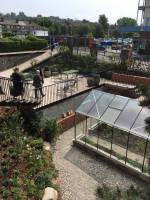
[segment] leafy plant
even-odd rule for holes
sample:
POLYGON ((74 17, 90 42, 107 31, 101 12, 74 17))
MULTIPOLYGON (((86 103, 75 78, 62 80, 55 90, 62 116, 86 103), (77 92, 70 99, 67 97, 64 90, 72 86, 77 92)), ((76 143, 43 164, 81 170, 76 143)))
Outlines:
POLYGON ((43 129, 42 134, 43 139, 49 142, 51 142, 57 137, 58 133, 58 126, 56 120, 47 120, 43 129))
POLYGON ((47 186, 51 186, 51 178, 47 172, 42 172, 38 174, 37 175, 35 179, 35 183, 39 189, 43 189, 47 186))
POLYGON ((101 184, 103 185, 98 187, 96 192, 99 199, 108 200, 149 200, 149 187, 145 187, 141 189, 142 188, 135 188, 132 184, 129 189, 125 190, 120 189, 119 186, 114 187, 110 187, 105 184, 101 184))
POLYGON ((34 149, 42 150, 43 148, 43 140, 41 139, 35 139, 30 142, 31 147, 36 148, 34 149))
POLYGON ((2 161, 1 165, 1 169, 3 173, 3 174, 7 174, 9 170, 10 164, 9 160, 6 160, 2 161))

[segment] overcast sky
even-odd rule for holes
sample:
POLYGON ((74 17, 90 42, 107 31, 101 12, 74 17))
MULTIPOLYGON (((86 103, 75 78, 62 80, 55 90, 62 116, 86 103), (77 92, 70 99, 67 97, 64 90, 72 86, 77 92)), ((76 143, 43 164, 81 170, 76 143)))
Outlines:
POLYGON ((37 14, 41 14, 44 16, 58 16, 62 18, 82 19, 86 19, 92 21, 97 21, 100 14, 105 14, 108 18, 110 23, 115 23, 117 19, 124 16, 129 17, 136 18, 138 0, 0 0, 0 12, 5 13, 10 12, 14 12, 18 13, 19 11, 23 11, 27 15, 32 16, 36 16, 37 14))

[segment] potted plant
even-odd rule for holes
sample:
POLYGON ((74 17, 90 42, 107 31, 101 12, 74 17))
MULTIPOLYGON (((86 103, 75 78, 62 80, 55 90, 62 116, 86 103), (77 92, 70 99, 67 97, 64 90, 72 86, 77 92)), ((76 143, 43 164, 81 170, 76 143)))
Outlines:
POLYGON ((50 77, 51 75, 51 71, 47 65, 44 69, 44 76, 46 77, 50 77))
POLYGON ((98 86, 100 81, 100 75, 95 73, 96 74, 91 74, 91 76, 87 78, 87 83, 89 87, 96 86, 98 86))

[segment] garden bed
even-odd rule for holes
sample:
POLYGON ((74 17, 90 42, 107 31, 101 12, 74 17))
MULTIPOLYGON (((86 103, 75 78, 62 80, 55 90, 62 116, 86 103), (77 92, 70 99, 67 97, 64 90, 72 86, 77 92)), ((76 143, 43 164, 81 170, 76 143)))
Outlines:
POLYGON ((58 190, 59 188, 57 179, 58 173, 54 166, 51 153, 43 149, 43 140, 40 138, 30 136, 22 129, 21 124, 20 118, 17 112, 14 112, 13 114, 5 116, 5 119, 1 119, 0 128, 1 132, 0 133, 1 140, 0 141, 0 172, 1 170, 0 177, 0 199, 17 200, 41 200, 45 187, 52 187, 58 190))

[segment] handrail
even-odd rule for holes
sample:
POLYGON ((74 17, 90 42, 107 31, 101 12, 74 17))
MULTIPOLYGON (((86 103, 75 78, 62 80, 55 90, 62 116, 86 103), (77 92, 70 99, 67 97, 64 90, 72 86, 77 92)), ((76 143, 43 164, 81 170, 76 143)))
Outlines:
MULTIPOLYGON (((12 89, 14 83, 13 82, 10 78, 0 77, 0 103, 5 101, 6 102, 10 102, 8 101, 14 102, 18 102, 22 103, 24 101, 30 103, 34 103, 34 105, 33 105, 35 109, 41 108, 64 99, 80 93, 82 92, 93 88, 93 86, 91 86, 91 87, 87 85, 87 77, 91 77, 89 76, 82 76, 82 75, 67 80, 63 80, 41 87, 35 88, 31 82, 22 81, 23 89, 23 94, 16 94, 16 96, 11 93, 11 89, 12 89), (2 93, 1 91, 2 88, 2 93)), ((121 81, 122 76, 120 74, 119 77, 111 80, 101 79, 100 80, 100 84, 102 85, 108 83, 115 85, 116 85, 116 83, 119 85, 125 85, 127 88, 128 86, 127 84, 131 85, 131 82, 128 76, 126 81, 121 81), (121 82, 122 84, 119 83, 121 82)))
POLYGON ((29 102, 38 101, 36 99, 32 97, 33 90, 33 86, 32 84, 27 82, 28 81, 12 81, 10 78, 0 77, 0 102, 8 102, 13 101, 17 102, 20 101, 25 102, 29 102))

